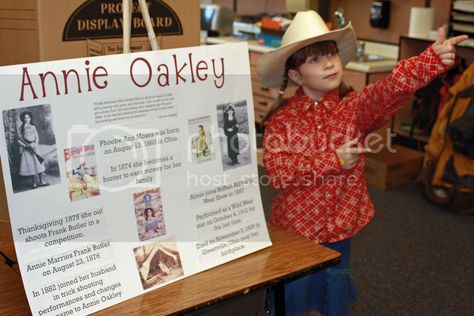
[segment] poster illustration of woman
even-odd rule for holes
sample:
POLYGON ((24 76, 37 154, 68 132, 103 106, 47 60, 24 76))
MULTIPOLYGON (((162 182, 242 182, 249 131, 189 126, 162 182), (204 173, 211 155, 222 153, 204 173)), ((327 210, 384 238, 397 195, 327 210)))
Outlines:
POLYGON ((215 151, 212 139, 211 132, 211 121, 210 116, 204 116, 202 117, 198 117, 188 120, 189 138, 191 143, 190 146, 190 151, 188 157, 193 162, 197 162, 212 161, 215 157, 215 151))

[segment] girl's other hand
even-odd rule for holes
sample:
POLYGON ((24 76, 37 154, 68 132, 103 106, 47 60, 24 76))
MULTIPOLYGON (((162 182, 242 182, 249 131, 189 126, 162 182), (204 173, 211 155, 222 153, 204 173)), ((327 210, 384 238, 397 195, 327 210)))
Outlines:
POLYGON ((354 139, 335 149, 340 162, 342 168, 346 169, 352 169, 356 164, 358 160, 360 154, 363 153, 370 152, 370 149, 366 148, 360 146, 358 139, 354 139))
POLYGON ((452 38, 446 39, 446 30, 443 26, 438 29, 438 38, 432 46, 433 51, 438 55, 440 59, 443 64, 449 67, 453 66, 455 63, 455 59, 456 55, 455 50, 455 45, 463 41, 468 39, 468 35, 460 35, 452 38))

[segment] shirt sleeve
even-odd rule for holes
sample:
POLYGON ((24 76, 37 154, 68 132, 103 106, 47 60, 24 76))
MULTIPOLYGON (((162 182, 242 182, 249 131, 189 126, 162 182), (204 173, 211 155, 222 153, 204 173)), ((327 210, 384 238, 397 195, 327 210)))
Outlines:
POLYGON ((309 156, 295 150, 291 146, 288 140, 288 135, 291 131, 286 127, 282 120, 272 119, 265 125, 265 133, 263 142, 264 146, 264 154, 263 159, 270 185, 275 188, 280 189, 285 189, 289 187, 307 187, 314 186, 323 181, 323 178, 330 175, 340 175, 343 171, 337 155, 335 151, 328 148, 326 151, 309 156))
POLYGON ((400 109, 407 104, 410 94, 427 84, 438 75, 450 68, 441 63, 439 58, 430 46, 419 55, 406 59, 400 61, 394 68, 391 74, 381 80, 367 86, 359 93, 353 94, 356 107, 359 129, 366 134, 382 126, 400 109))

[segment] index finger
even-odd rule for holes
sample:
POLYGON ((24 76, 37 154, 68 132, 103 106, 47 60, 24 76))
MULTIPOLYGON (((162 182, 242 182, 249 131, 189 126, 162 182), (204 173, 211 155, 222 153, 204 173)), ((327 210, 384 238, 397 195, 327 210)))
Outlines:
POLYGON ((357 153, 357 154, 370 152, 372 151, 368 148, 363 147, 359 147, 355 148, 351 147, 352 148, 348 148, 344 151, 347 153, 353 154, 357 153))
POLYGON ((452 38, 450 38, 446 41, 452 45, 455 45, 459 43, 468 39, 468 36, 466 35, 460 35, 452 38))
POLYGON ((446 39, 446 31, 444 27, 442 26, 438 28, 438 37, 435 42, 435 43, 439 44, 443 44, 446 39))
POLYGON ((355 138, 345 143, 344 146, 348 146, 351 147, 351 146, 359 143, 359 142, 358 138, 355 138))

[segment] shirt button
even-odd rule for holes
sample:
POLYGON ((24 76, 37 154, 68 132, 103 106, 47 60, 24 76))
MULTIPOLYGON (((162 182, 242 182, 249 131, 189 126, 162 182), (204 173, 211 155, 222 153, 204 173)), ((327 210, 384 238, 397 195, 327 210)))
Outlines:
POLYGON ((318 123, 317 128, 319 131, 322 127, 322 125, 320 124, 319 125, 318 123))
POLYGON ((327 196, 326 197, 329 199, 330 199, 334 196, 333 195, 329 193, 325 195, 327 196))
POLYGON ((314 105, 317 106, 318 105, 318 101, 314 101, 314 105))

